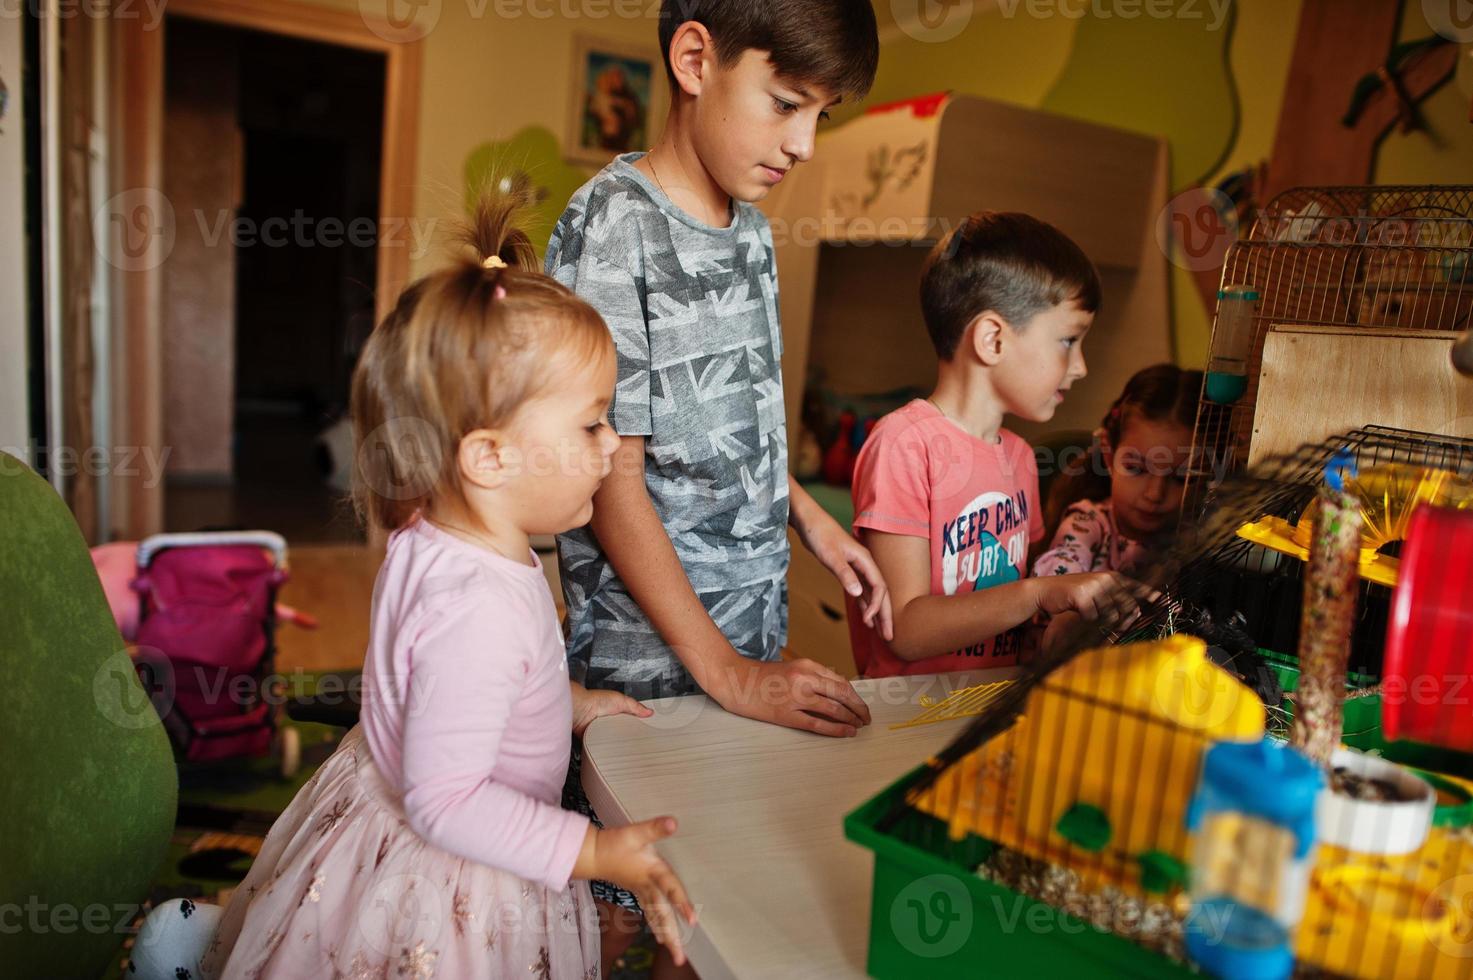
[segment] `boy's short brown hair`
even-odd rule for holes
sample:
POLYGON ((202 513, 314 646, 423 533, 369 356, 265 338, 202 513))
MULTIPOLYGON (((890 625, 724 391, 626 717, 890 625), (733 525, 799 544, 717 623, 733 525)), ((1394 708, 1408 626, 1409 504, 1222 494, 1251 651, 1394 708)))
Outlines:
POLYGON ((696 20, 708 29, 715 43, 717 61, 724 66, 735 61, 749 48, 767 52, 777 74, 785 79, 817 83, 836 96, 861 97, 869 91, 876 73, 879 55, 878 29, 870 0, 662 0, 659 35, 667 72, 671 72, 669 57, 671 42, 680 25, 696 20))
POLYGON ((981 313, 992 310, 1020 331, 1036 314, 1071 300, 1087 312, 1097 312, 1100 302, 1100 284, 1096 268, 1074 241, 1050 224, 1022 213, 983 211, 970 216, 936 245, 923 267, 920 295, 924 321, 939 358, 948 362, 955 353, 970 322, 981 313))

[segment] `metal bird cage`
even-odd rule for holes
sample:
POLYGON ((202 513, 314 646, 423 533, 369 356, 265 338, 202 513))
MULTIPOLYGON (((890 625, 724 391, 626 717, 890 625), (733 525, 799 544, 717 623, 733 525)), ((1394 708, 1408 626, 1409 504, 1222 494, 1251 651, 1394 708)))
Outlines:
MULTIPOLYGON (((1395 466, 1409 485, 1391 489, 1383 509, 1394 511, 1378 522, 1379 536, 1369 543, 1387 570, 1394 570, 1410 509, 1419 501, 1413 481, 1423 470, 1473 481, 1473 440, 1371 425, 1265 462, 1212 491, 1196 535, 1179 541, 1163 570, 1171 577, 1157 586, 1177 602, 1158 607, 1131 631, 1132 638, 1148 634, 1185 609, 1203 612, 1212 624, 1237 622, 1256 647, 1289 666, 1298 647, 1304 561, 1296 555, 1273 550, 1237 532, 1245 525, 1271 523, 1281 530, 1281 544, 1290 547, 1307 536, 1308 510, 1327 467, 1338 452, 1346 454, 1359 472, 1378 472, 1395 466)), ((1364 577, 1359 585, 1357 625, 1353 635, 1351 670, 1373 683, 1379 678, 1392 590, 1385 577, 1380 581, 1364 577)))
POLYGON ((1265 336, 1273 324, 1453 331, 1468 330, 1473 309, 1473 186, 1431 187, 1305 187, 1281 193, 1256 215, 1244 237, 1230 247, 1225 260, 1212 337, 1213 352, 1232 345, 1243 360, 1243 391, 1237 399, 1213 400, 1204 386, 1193 437, 1195 467, 1188 479, 1185 497, 1188 510, 1200 506, 1211 479, 1241 469, 1248 457, 1265 336), (1243 311, 1243 323, 1228 315, 1234 291, 1252 290, 1253 304, 1243 311), (1227 335, 1243 331, 1236 340, 1227 335))
MULTIPOLYGON (((1005 976, 1083 971, 1083 975, 1192 976, 1190 945, 1203 880, 1218 876, 1234 894, 1274 903, 1301 873, 1302 911, 1287 934, 1296 976, 1473 978, 1473 781, 1473 756, 1379 741, 1379 668, 1391 588, 1362 581, 1350 671, 1344 733, 1346 743, 1438 774, 1437 825, 1413 852, 1354 852, 1327 841, 1296 857, 1292 825, 1241 818, 1204 866, 1200 848, 1210 833, 1201 821, 1212 752, 1272 746, 1294 708, 1295 661, 1296 644, 1305 562, 1244 536, 1244 528, 1271 518, 1293 528, 1306 516, 1332 459, 1368 482, 1375 473, 1405 476, 1413 498, 1427 485, 1412 478, 1425 471, 1473 482, 1473 441, 1370 426, 1267 461, 1214 487, 1201 512, 1137 575, 1152 593, 1116 594, 1104 628, 1080 624, 1057 648, 1024 665, 1018 678, 943 751, 849 818, 849 834, 878 854, 870 967, 875 976, 907 975, 892 954, 922 945, 905 924, 909 908, 925 911, 920 892, 966 892, 972 943, 947 960, 913 960, 933 976, 969 976, 991 964, 1005 976), (1255 683, 1266 664, 1281 687, 1255 683), (900 869, 918 877, 899 892, 900 869), (1141 616, 1124 617, 1139 602, 1141 616)), ((1386 519, 1370 556, 1396 561, 1395 520, 1386 519)), ((1279 790, 1270 783, 1253 789, 1270 801, 1279 790)), ((1378 483, 1390 498, 1405 487, 1378 483)), ((948 896, 937 915, 961 904, 948 896)))

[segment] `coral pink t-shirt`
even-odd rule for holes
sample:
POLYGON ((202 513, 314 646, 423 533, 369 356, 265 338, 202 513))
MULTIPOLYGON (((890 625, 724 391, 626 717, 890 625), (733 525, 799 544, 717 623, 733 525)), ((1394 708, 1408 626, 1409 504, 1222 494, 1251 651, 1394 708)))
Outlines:
MULTIPOLYGON (((926 538, 930 546, 932 595, 958 595, 1021 579, 1026 575, 1030 542, 1044 536, 1036 460, 1032 448, 1017 435, 1001 429, 998 443, 986 443, 963 431, 927 400, 918 399, 882 419, 868 437, 857 459, 852 489, 855 535, 862 529, 926 538)), ((848 618, 857 667, 867 677, 919 674, 1016 664, 1024 630, 1018 628, 996 637, 980 636, 966 648, 912 662, 897 658, 877 631, 864 625, 852 598, 848 618)))

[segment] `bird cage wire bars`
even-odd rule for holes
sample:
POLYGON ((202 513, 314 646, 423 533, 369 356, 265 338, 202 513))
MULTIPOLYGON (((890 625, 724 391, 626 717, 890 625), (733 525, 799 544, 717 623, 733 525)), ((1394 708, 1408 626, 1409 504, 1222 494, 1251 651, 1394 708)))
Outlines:
MULTIPOLYGON (((1275 324, 1455 331, 1468 329, 1473 308, 1473 186, 1300 187, 1280 194, 1255 216, 1245 236, 1228 249, 1221 279, 1222 288, 1245 286, 1259 293, 1247 349, 1246 390, 1236 401, 1223 405, 1208 399, 1205 389, 1200 400, 1193 441, 1193 464, 1184 496, 1185 513, 1200 507, 1211 481, 1243 467, 1251 437, 1265 334, 1275 324)), ((1214 319, 1212 349, 1217 349, 1224 305, 1220 299, 1214 319)))

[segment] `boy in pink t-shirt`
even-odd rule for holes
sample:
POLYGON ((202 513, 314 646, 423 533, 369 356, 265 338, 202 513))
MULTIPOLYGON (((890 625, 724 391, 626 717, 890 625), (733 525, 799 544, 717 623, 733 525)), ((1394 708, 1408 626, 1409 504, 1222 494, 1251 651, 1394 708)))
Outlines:
POLYGON ((921 283, 922 314, 939 359, 936 390, 883 418, 868 438, 857 460, 853 486, 855 535, 869 548, 890 588, 895 639, 888 643, 851 609, 848 617, 856 663, 863 676, 875 677, 1011 665, 1019 659, 1020 628, 1039 615, 1073 611, 1094 619, 1123 582, 1114 572, 1026 579, 1030 547, 1042 542, 1044 529, 1035 458, 1029 444, 1001 427, 1005 414, 1037 422, 1048 422, 1069 387, 1086 373, 1081 343, 1099 305, 1100 287, 1096 270, 1078 246, 1051 225, 1018 213, 978 212, 940 242, 926 260, 921 283))

